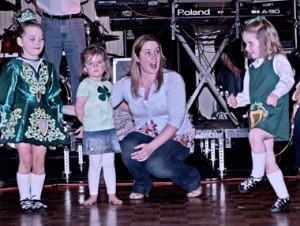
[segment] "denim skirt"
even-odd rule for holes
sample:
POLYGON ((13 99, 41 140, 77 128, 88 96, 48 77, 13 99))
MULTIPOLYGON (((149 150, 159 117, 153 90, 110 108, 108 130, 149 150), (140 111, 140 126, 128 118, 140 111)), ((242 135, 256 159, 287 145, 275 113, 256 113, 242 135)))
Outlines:
POLYGON ((100 154, 111 153, 119 153, 121 152, 121 148, 118 139, 116 131, 116 129, 108 129, 110 130, 92 131, 83 131, 83 140, 82 138, 83 146, 83 154, 86 155, 100 154))

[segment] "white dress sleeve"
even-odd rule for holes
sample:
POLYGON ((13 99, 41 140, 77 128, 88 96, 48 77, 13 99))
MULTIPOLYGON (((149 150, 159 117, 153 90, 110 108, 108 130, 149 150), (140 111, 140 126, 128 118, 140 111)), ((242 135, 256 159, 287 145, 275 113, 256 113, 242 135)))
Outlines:
POLYGON ((237 106, 234 108, 241 107, 245 106, 250 103, 249 88, 249 71, 247 70, 244 77, 243 86, 243 90, 242 92, 237 94, 236 98, 237 102, 237 106))
POLYGON ((284 95, 288 93, 291 89, 295 82, 294 77, 294 73, 290 63, 289 62, 287 58, 283 55, 277 55, 274 57, 273 66, 275 72, 279 77, 279 81, 272 92, 272 93, 277 95, 279 98, 284 95))

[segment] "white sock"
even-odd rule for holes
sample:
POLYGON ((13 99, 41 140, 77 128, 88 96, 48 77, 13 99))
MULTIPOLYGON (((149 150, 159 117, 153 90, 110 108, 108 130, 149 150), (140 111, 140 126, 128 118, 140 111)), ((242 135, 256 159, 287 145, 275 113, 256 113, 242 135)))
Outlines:
POLYGON ((257 154, 252 151, 251 150, 252 160, 252 164, 253 164, 251 176, 253 176, 255 178, 262 178, 264 174, 265 170, 266 155, 266 151, 265 153, 257 154))
POLYGON ((40 175, 34 174, 32 172, 31 177, 31 192, 32 198, 36 200, 40 200, 41 199, 41 195, 45 179, 45 174, 40 175))
POLYGON ((18 187, 19 188, 20 200, 29 199, 31 198, 30 188, 31 184, 31 174, 25 174, 17 173, 16 175, 18 187))
POLYGON ((285 198, 289 197, 289 194, 286 186, 284 180, 283 175, 281 170, 280 169, 275 172, 270 174, 267 174, 267 177, 274 190, 276 194, 279 198, 285 198))

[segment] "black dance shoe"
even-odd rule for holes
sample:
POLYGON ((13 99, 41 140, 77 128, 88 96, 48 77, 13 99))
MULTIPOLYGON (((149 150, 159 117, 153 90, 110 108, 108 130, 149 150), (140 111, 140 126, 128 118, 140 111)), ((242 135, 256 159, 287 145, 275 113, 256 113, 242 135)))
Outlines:
POLYGON ((281 199, 282 198, 278 198, 277 200, 269 210, 269 212, 274 213, 281 212, 285 211, 291 202, 291 198, 289 195, 289 197, 281 199))
POLYGON ((48 210, 47 204, 46 206, 41 200, 32 200, 32 208, 34 212, 44 212, 48 210))
POLYGON ((21 212, 22 211, 24 213, 31 213, 33 212, 32 205, 32 200, 31 200, 27 198, 20 201, 21 212))
POLYGON ((254 189, 257 185, 262 179, 263 178, 254 178, 253 176, 249 176, 251 177, 248 177, 245 181, 241 182, 239 186, 238 187, 239 192, 242 193, 247 193, 254 189))

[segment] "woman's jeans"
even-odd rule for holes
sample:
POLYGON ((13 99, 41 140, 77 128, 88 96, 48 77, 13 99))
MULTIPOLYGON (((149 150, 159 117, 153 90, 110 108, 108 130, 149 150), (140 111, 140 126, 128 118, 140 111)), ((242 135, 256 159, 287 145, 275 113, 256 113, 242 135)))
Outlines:
POLYGON ((296 154, 295 159, 295 168, 300 168, 300 136, 300 109, 298 109, 295 116, 294 125, 294 142, 296 154))
POLYGON ((151 137, 138 132, 130 132, 120 143, 122 151, 121 155, 124 163, 127 167, 129 171, 134 178, 134 185, 132 191, 133 192, 147 195, 150 191, 152 187, 152 182, 151 175, 152 175, 158 178, 167 178, 186 191, 187 193, 196 190, 200 185, 200 176, 197 169, 185 163, 185 161, 189 155, 189 149, 178 142, 173 140, 169 140, 154 151, 146 161, 141 162, 131 159, 131 154, 137 150, 133 148, 139 144, 151 142, 154 138, 151 137))

